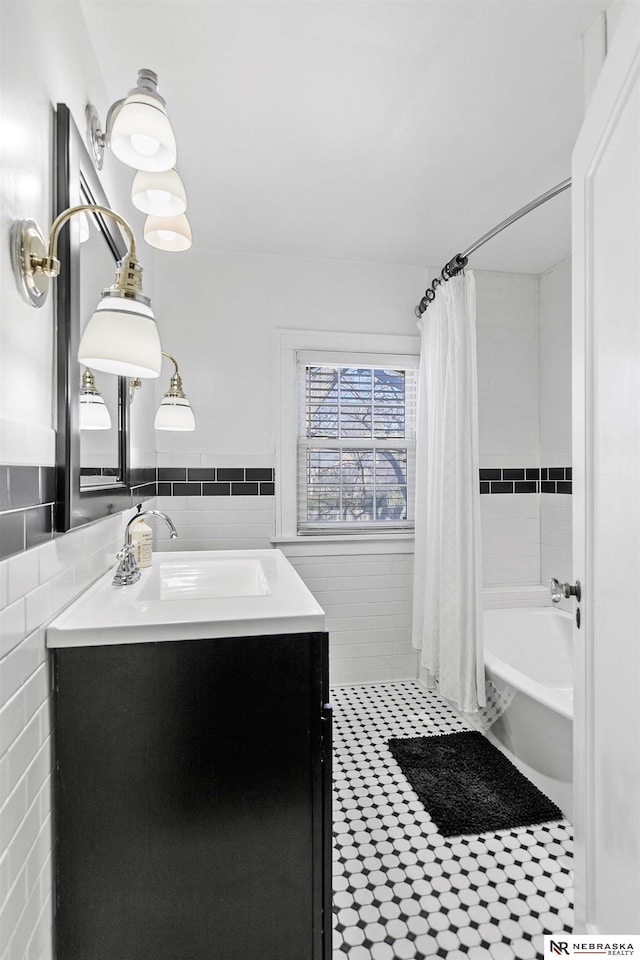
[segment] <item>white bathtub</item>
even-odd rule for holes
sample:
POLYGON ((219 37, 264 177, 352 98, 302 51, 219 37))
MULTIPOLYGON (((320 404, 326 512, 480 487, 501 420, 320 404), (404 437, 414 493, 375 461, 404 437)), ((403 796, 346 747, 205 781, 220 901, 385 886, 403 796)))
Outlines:
POLYGON ((485 671, 488 703, 485 718, 489 728, 484 732, 492 742, 570 818, 572 814, 573 730, 572 715, 572 616, 557 609, 534 607, 488 610, 484 614, 485 671))

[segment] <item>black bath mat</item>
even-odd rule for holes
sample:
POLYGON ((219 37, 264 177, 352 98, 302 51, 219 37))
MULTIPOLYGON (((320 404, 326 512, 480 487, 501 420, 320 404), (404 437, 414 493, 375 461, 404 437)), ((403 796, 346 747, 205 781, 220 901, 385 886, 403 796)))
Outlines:
POLYGON ((562 812, 480 733, 471 731, 444 735, 390 740, 389 748, 411 786, 438 828, 439 833, 445 837, 479 833, 541 823, 562 818, 562 812))

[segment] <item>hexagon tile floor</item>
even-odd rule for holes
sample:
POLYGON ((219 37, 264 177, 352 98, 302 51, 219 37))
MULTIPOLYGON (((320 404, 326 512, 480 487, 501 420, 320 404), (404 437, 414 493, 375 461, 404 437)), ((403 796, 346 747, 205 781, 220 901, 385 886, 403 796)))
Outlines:
POLYGON ((333 960, 436 960, 506 960, 542 957, 542 934, 571 930, 572 915, 571 825, 566 819, 547 824, 457 838, 442 838, 385 745, 390 737, 437 735, 469 728, 442 698, 412 681, 361 686, 333 688, 334 722, 334 916, 333 960))

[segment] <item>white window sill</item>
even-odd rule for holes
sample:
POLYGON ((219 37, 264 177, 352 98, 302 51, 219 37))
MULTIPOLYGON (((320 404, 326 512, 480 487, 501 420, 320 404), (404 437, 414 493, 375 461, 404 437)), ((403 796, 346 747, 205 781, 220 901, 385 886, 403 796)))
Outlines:
POLYGON ((318 556, 384 554, 414 554, 414 533, 399 533, 338 535, 334 534, 307 536, 275 536, 270 538, 271 543, 282 550, 288 556, 318 556))

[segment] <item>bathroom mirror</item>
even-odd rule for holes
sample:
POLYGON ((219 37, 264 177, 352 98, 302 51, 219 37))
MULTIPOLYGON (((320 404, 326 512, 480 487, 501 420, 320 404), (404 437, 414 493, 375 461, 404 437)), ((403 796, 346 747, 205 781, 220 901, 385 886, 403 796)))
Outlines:
MULTIPOLYGON (((80 399, 82 378, 86 369, 76 360, 81 333, 99 299, 101 291, 113 283, 116 262, 126 254, 126 245, 117 224, 97 214, 81 213, 71 218, 61 229, 58 245, 60 273, 56 283, 57 357, 56 522, 56 530, 64 531, 126 508, 130 503, 128 475, 129 451, 128 380, 94 371, 95 384, 109 413, 110 429, 80 430, 80 399)), ((72 206, 88 203, 110 206, 84 143, 66 105, 58 103, 55 118, 56 172, 55 181, 55 215, 72 206)))

